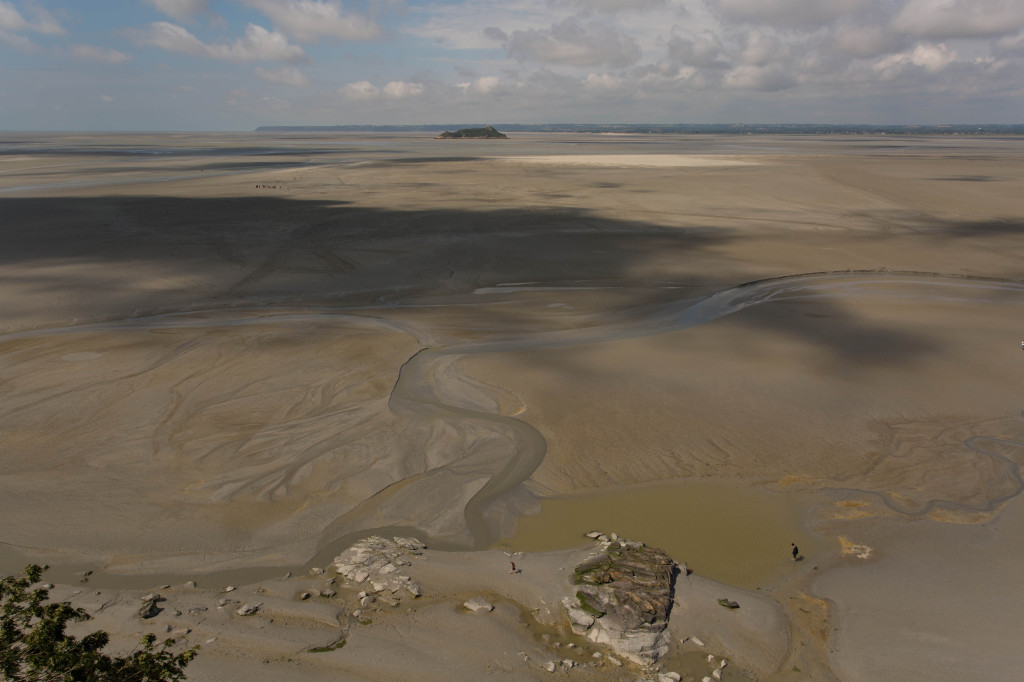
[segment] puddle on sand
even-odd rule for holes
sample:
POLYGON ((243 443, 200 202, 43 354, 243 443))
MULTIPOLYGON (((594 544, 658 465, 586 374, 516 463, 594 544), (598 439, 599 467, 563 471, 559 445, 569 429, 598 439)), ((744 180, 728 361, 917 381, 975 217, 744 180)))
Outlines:
POLYGON ((811 557, 827 548, 826 541, 810 535, 802 526, 802 514, 811 504, 810 495, 795 493, 766 493, 744 483, 699 480, 636 486, 592 494, 544 500, 539 514, 520 518, 516 534, 497 543, 497 548, 526 552, 545 551, 579 546, 585 533, 594 530, 610 532, 660 548, 698 574, 728 584, 749 589, 770 585, 793 570, 790 543, 797 543, 804 557, 811 557))

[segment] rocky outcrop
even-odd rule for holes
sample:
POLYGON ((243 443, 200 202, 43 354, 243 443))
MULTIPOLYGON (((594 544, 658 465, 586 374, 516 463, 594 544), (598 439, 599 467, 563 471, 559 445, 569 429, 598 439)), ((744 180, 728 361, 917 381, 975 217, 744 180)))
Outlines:
POLYGON ((151 593, 139 598, 142 603, 138 611, 138 615, 145 620, 153 617, 160 613, 161 609, 157 606, 158 602, 163 601, 162 597, 158 594, 151 593))
POLYGON ((642 665, 652 664, 668 651, 668 635, 666 629, 673 598, 674 579, 678 569, 676 562, 662 551, 637 542, 595 534, 601 549, 576 566, 573 577, 575 593, 562 601, 574 632, 586 636, 595 643, 604 644, 620 655, 642 665))
POLYGON ((486 600, 478 597, 466 601, 463 605, 467 610, 478 613, 483 612, 489 612, 493 610, 494 606, 486 600))
POLYGON ((466 128, 453 132, 446 131, 435 137, 435 139, 508 139, 506 135, 498 131, 491 126, 486 126, 482 128, 466 128))
POLYGON ((336 557, 333 562, 336 572, 354 584, 363 585, 367 593, 379 593, 387 591, 393 594, 403 590, 415 598, 421 596, 422 592, 419 585, 400 572, 403 568, 411 565, 413 558, 422 554, 425 544, 414 538, 395 537, 390 540, 377 536, 372 536, 359 541, 336 557))

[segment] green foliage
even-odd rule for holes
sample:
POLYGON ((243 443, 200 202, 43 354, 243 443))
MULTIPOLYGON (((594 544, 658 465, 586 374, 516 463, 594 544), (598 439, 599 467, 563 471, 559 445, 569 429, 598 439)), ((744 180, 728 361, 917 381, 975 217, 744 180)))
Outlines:
POLYGON ((185 679, 184 669, 195 656, 199 646, 175 654, 170 648, 176 643, 170 638, 157 645, 155 634, 146 634, 135 649, 123 656, 111 657, 101 652, 110 640, 106 631, 96 631, 79 639, 65 632, 68 623, 90 620, 91 616, 82 609, 73 607, 67 602, 48 603, 49 591, 38 585, 45 568, 30 564, 20 577, 3 577, 0 582, 0 680, 12 682, 176 682, 185 679))
POLYGON ((576 595, 582 610, 595 618, 599 618, 605 615, 605 612, 595 607, 589 603, 588 595, 581 591, 577 591, 576 595))
POLYGON ((611 577, 609 573, 613 565, 612 560, 605 556, 599 556, 583 562, 575 568, 572 578, 572 584, 577 585, 583 584, 598 585, 611 582, 611 577))
POLYGON ((437 137, 444 139, 467 138, 507 139, 508 137, 491 126, 487 126, 482 128, 465 128, 453 133, 446 131, 437 137))

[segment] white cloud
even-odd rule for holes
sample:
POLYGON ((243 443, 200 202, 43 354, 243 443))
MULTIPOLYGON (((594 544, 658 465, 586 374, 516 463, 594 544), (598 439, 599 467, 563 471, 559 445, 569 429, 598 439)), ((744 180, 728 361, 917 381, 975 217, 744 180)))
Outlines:
POLYGON ((866 25, 847 25, 838 27, 831 36, 830 47, 840 54, 858 58, 869 58, 900 50, 904 47, 906 41, 904 37, 884 26, 873 24, 866 25))
POLYGON ((708 29, 693 37, 674 36, 668 43, 668 56, 670 61, 675 64, 703 68, 725 68, 729 65, 725 57, 725 49, 719 37, 708 29))
POLYGON ((30 21, 26 19, 12 3, 0 1, 0 29, 15 32, 32 32, 50 35, 65 35, 66 31, 49 12, 42 8, 36 6, 33 11, 35 19, 30 21))
POLYGON ((668 0, 552 0, 552 4, 604 12, 612 12, 627 11, 633 12, 666 6, 668 0))
POLYGON ((382 90, 383 95, 390 98, 400 99, 422 95, 426 88, 423 84, 414 82, 392 81, 384 86, 382 90))
POLYGON ((224 100, 228 106, 243 109, 247 111, 266 112, 278 112, 291 109, 291 103, 284 99, 272 96, 257 96, 245 87, 241 87, 228 92, 224 100))
POLYGON ((727 21, 732 21, 777 26, 808 27, 827 24, 841 17, 851 14, 872 4, 872 0, 708 0, 708 5, 719 12, 727 21))
POLYGON ((255 73, 258 77, 269 82, 277 83, 296 86, 306 86, 310 84, 309 79, 298 69, 294 67, 283 67, 276 70, 268 70, 261 68, 256 68, 255 73))
POLYGON ((160 21, 150 23, 146 29, 132 29, 129 34, 137 45, 159 47, 166 50, 185 53, 197 56, 210 56, 210 48, 183 27, 167 22, 160 21))
POLYGON ((760 31, 754 30, 743 34, 740 43, 742 47, 739 57, 740 62, 747 65, 760 66, 765 66, 771 63, 777 63, 788 58, 790 53, 790 47, 777 36, 760 31))
POLYGON ((414 82, 392 81, 380 88, 367 81, 359 81, 344 85, 339 91, 342 95, 351 100, 364 101, 375 100, 380 98, 401 99, 422 95, 426 89, 425 84, 414 82))
POLYGON ((0 28, 0 44, 6 44, 22 52, 29 53, 39 50, 38 46, 26 37, 0 28))
POLYGON ((781 68, 775 65, 768 66, 752 65, 742 65, 731 71, 726 75, 723 83, 724 87, 739 89, 773 92, 794 87, 798 84, 798 80, 790 69, 781 68))
POLYGON ((262 108, 266 108, 271 110, 280 111, 291 109, 291 103, 287 100, 273 96, 264 96, 259 99, 259 104, 262 108))
POLYGON ((591 73, 586 76, 583 81, 583 87, 588 90, 593 91, 615 91, 622 87, 624 82, 622 78, 609 74, 599 74, 591 73))
POLYGON ((916 67, 932 73, 939 71, 956 60, 956 53, 948 48, 945 44, 919 44, 912 50, 891 55, 877 61, 873 65, 872 69, 884 79, 891 79, 908 69, 916 67))
POLYGON ((377 99, 380 95, 380 89, 371 83, 365 80, 344 85, 339 92, 347 98, 352 100, 363 101, 377 99))
POLYGON ((1024 27, 1024 4, 1018 0, 908 0, 892 24, 895 29, 917 36, 937 40, 977 37, 995 37, 1013 34, 1024 27))
POLYGON ((597 22, 585 22, 576 17, 571 17, 546 29, 516 30, 508 36, 507 47, 510 56, 522 61, 536 61, 544 63, 584 66, 607 65, 613 67, 625 67, 638 62, 641 53, 637 40, 607 25, 597 22))
POLYGON ((1024 54, 1024 31, 1014 36, 1010 36, 1000 39, 997 43, 997 48, 1001 51, 1011 53, 1017 53, 1024 54))
POLYGON ((245 37, 230 44, 208 44, 203 42, 184 28, 174 24, 160 21, 151 23, 146 29, 136 30, 131 33, 136 44, 155 47, 197 56, 228 60, 238 62, 260 61, 305 62, 309 59, 300 47, 289 44, 285 36, 254 24, 249 24, 246 29, 245 37))
POLYGON ((492 94, 499 90, 501 83, 500 77, 495 76, 484 76, 473 81, 458 83, 457 87, 465 91, 481 94, 492 94))
POLYGON ((559 13, 554 14, 548 0, 513 0, 503 3, 495 3, 491 0, 464 0, 457 3, 450 2, 408 7, 409 19, 401 29, 402 34, 419 38, 450 49, 494 49, 496 38, 487 34, 496 30, 500 36, 496 40, 502 44, 507 38, 507 34, 516 30, 527 30, 540 25, 550 25, 559 13), (488 29, 499 25, 501 29, 488 29))
POLYGON ((113 64, 126 62, 131 60, 132 56, 114 49, 105 47, 80 44, 76 44, 71 47, 71 54, 78 59, 113 64))
POLYGON ((180 21, 186 20, 192 16, 199 13, 211 13, 207 0, 144 0, 149 4, 161 12, 170 16, 180 21))
POLYGON ((372 19, 358 14, 346 13, 340 2, 333 0, 245 0, 247 4, 266 15, 277 27, 300 42, 314 42, 322 38, 333 38, 347 40, 369 40, 380 35, 380 28, 372 19))

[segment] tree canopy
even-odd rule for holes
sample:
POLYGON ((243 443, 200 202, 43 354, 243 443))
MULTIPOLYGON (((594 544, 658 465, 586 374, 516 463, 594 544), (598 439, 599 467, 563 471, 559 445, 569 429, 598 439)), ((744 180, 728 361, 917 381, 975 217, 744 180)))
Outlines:
POLYGON ((109 643, 109 635, 100 629, 79 639, 66 633, 67 623, 87 621, 92 617, 83 609, 74 607, 68 602, 50 602, 48 589, 39 584, 44 568, 38 565, 30 565, 17 577, 7 576, 0 579, 0 680, 12 682, 176 682, 185 679, 184 667, 196 656, 198 646, 174 652, 175 639, 168 639, 158 644, 154 634, 144 635, 137 647, 125 655, 111 657, 101 651, 109 643))

